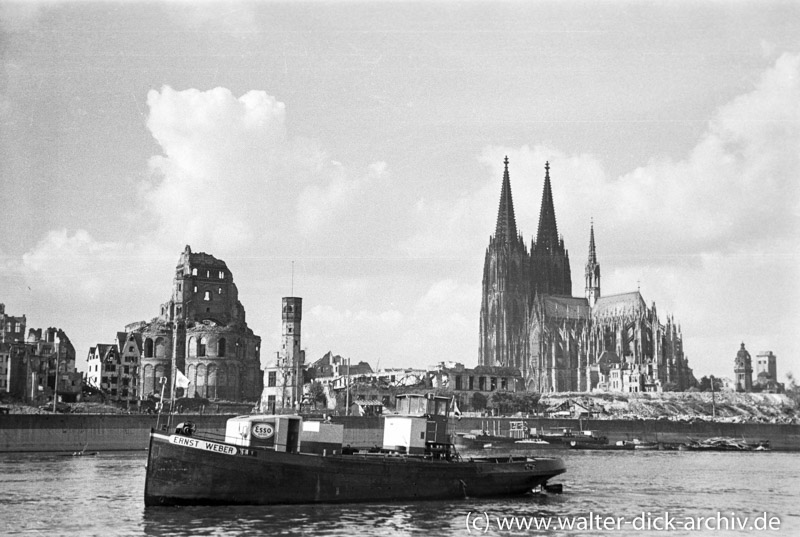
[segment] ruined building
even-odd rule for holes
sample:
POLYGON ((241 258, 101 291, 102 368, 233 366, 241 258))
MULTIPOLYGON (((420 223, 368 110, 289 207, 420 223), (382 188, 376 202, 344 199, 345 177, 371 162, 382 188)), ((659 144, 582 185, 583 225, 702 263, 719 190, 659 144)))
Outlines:
POLYGON ((53 327, 45 329, 29 329, 25 338, 26 324, 26 316, 17 317, 6 315, 4 305, 0 303, 0 321, 2 325, 0 344, 0 393, 7 393, 13 398, 31 403, 43 403, 52 401, 54 396, 60 401, 69 402, 78 401, 81 395, 81 373, 76 370, 75 350, 71 342, 63 330, 53 327))
POLYGON ((664 388, 683 390, 695 381, 683 352, 680 328, 670 316, 661 323, 654 304, 648 307, 638 291, 606 296, 601 296, 601 272, 595 243, 594 226, 590 227, 588 256, 585 268, 585 293, 583 297, 573 297, 569 253, 558 231, 552 193, 549 162, 545 164, 545 176, 536 240, 527 247, 516 225, 507 158, 506 157, 496 228, 485 254, 480 322, 479 365, 512 367, 521 371, 527 390, 543 392, 584 391, 599 389, 619 391, 658 391, 664 388))
POLYGON ((144 397, 161 392, 163 378, 165 395, 186 396, 232 401, 257 401, 262 391, 262 380, 260 366, 260 340, 247 325, 244 308, 238 298, 238 291, 231 272, 225 262, 205 253, 193 253, 187 245, 176 266, 170 299, 161 306, 160 315, 149 322, 139 322, 125 326, 125 332, 136 336, 118 336, 118 341, 126 341, 120 353, 124 355, 134 342, 141 342, 141 354, 138 366, 138 395, 144 397), (190 381, 188 388, 179 388, 175 382, 178 371, 190 381))

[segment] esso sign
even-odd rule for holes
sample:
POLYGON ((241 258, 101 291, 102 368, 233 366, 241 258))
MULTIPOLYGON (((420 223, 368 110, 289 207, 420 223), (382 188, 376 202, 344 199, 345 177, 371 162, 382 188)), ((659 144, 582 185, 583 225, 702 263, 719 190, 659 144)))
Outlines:
POLYGON ((254 423, 252 427, 252 433, 256 438, 263 439, 267 439, 271 438, 274 434, 274 425, 271 423, 254 423))

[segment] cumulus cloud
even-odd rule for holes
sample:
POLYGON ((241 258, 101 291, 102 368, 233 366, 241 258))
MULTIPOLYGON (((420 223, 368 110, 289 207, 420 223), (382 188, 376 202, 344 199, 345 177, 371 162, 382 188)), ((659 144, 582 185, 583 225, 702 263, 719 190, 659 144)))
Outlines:
POLYGON ((608 233, 623 240, 615 241, 623 250, 611 254, 629 254, 645 249, 655 256, 692 255, 796 236, 800 214, 800 87, 800 55, 784 54, 765 72, 753 90, 720 107, 691 152, 681 161, 658 158, 621 176, 612 178, 604 170, 603 163, 591 154, 568 154, 556 148, 540 145, 515 148, 488 146, 479 158, 490 171, 483 186, 453 201, 438 203, 420 199, 416 211, 428 217, 438 214, 438 221, 402 244, 409 250, 424 253, 441 244, 464 246, 472 235, 480 237, 481 244, 494 229, 497 206, 486 201, 499 199, 503 156, 508 155, 518 227, 530 238, 537 230, 544 162, 549 159, 559 230, 573 248, 588 242, 588 221, 593 216, 598 222, 598 234, 608 233))
POLYGON ((334 224, 341 226, 360 219, 351 211, 381 187, 379 182, 388 176, 386 162, 374 162, 364 171, 355 171, 334 160, 313 140, 288 138, 285 105, 262 91, 250 91, 237 99, 228 89, 218 88, 204 92, 194 89, 178 91, 165 87, 159 91, 151 90, 148 95, 150 113, 147 125, 164 152, 149 159, 153 178, 143 189, 147 207, 157 220, 161 236, 172 236, 175 241, 202 244, 211 251, 233 252, 269 241, 285 241, 299 233, 307 238, 334 224))

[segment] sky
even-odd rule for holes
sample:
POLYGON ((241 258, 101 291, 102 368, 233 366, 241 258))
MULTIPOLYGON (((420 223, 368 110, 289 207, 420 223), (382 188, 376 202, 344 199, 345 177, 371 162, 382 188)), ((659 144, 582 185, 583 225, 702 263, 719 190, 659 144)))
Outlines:
POLYGON ((518 227, 528 245, 536 232, 545 165, 549 161, 557 223, 570 254, 574 296, 583 296, 590 222, 594 225, 603 296, 640 289, 645 301, 681 324, 685 352, 696 375, 733 376, 733 362, 742 341, 753 356, 768 349, 777 355, 779 379, 800 371, 800 3, 792 2, 245 2, 5 2, 0 3, 0 210, 0 300, 10 315, 26 315, 29 327, 60 326, 74 342, 81 370, 90 346, 110 342, 126 324, 155 317, 170 296, 174 268, 185 245, 224 260, 232 272, 250 326, 262 339, 262 363, 280 349, 281 297, 303 297, 302 345, 310 362, 330 351, 378 367, 423 367, 447 360, 477 366, 482 272, 486 247, 495 227, 503 166, 507 154, 518 227))

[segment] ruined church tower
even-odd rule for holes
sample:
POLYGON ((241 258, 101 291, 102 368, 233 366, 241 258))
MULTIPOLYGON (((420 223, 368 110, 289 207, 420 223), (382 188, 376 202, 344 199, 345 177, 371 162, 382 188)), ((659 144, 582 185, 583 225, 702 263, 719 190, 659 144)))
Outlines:
POLYGON ((531 244, 531 283, 533 287, 531 290, 534 295, 555 295, 572 296, 572 290, 571 275, 568 252, 565 248, 563 238, 558 235, 554 206, 549 174, 550 166, 546 161, 545 168, 545 180, 542 197, 538 230, 536 241, 531 244))
POLYGON ((530 269, 529 256, 523 240, 517 229, 509 177, 508 160, 506 156, 495 234, 490 237, 489 245, 486 250, 483 276, 480 324, 479 365, 492 366, 498 365, 512 367, 522 370, 525 366, 527 351, 527 315, 528 299, 531 292, 529 279, 530 269))

